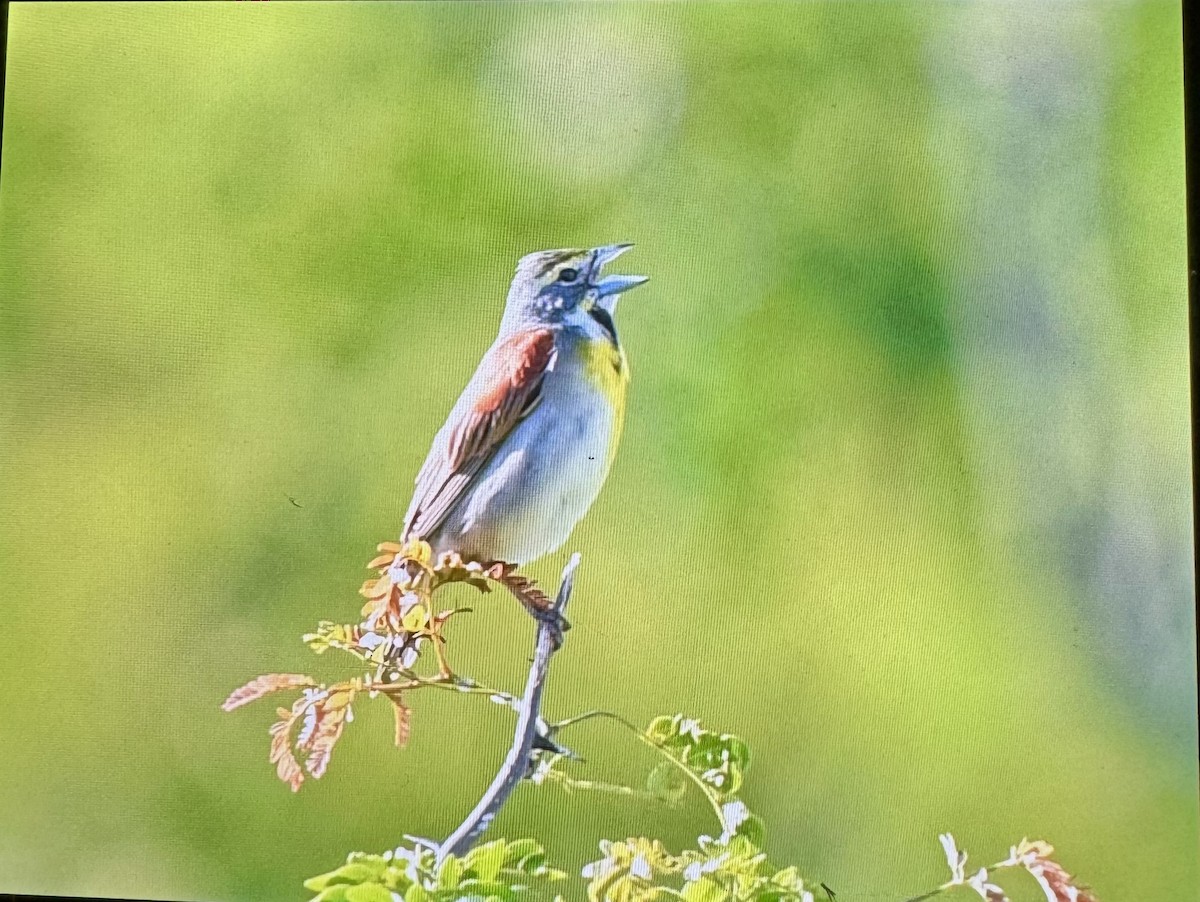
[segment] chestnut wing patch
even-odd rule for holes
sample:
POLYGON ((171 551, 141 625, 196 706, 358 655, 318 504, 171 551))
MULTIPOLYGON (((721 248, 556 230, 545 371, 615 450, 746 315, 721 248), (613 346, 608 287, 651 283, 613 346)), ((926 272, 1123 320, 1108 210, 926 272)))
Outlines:
POLYGON ((490 375, 472 408, 451 425, 446 443, 436 443, 417 478, 415 493, 406 518, 403 540, 429 536, 440 526, 455 503, 462 498, 473 478, 491 458, 500 444, 520 421, 530 414, 540 400, 545 376, 553 366, 556 354, 553 332, 546 328, 517 333, 488 353, 479 368, 490 375))

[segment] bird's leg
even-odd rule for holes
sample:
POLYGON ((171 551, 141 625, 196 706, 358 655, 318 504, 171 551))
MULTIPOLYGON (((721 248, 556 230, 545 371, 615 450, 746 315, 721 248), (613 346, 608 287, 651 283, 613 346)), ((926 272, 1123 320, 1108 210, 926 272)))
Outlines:
POLYGON ((437 663, 440 679, 449 681, 454 679, 454 675, 448 664, 445 653, 444 645, 445 641, 441 634, 440 629, 435 632, 431 633, 430 639, 433 644, 434 653, 437 663))
POLYGON ((512 565, 501 562, 495 562, 489 568, 492 578, 504 585, 510 592, 537 621, 548 624, 556 631, 556 647, 561 645, 563 633, 572 626, 555 608, 552 599, 541 590, 533 579, 517 573, 512 565))

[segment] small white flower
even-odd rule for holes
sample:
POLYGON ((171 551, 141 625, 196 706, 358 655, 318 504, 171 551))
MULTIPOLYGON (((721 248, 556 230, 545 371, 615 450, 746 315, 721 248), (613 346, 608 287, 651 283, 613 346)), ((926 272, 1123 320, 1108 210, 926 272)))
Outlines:
POLYGON ((985 902, 1007 902, 1007 897, 1000 887, 988 881, 988 870, 982 867, 976 874, 967 881, 967 885, 974 889, 985 902))
POLYGON ((358 640, 359 647, 369 651, 388 641, 385 637, 373 632, 366 632, 358 640))
POLYGON ((302 746, 310 740, 316 728, 317 718, 315 706, 309 706, 305 712, 302 727, 297 737, 297 744, 302 746))
POLYGON ((723 819, 730 829, 735 830, 742 824, 750 818, 750 812, 745 803, 739 800, 726 803, 722 806, 722 815, 723 819))
POLYGON ((420 873, 419 869, 420 859, 420 849, 409 850, 401 845, 394 850, 394 860, 398 862, 401 861, 405 862, 404 867, 404 871, 405 875, 410 882, 415 883, 420 882, 420 873))
POLYGON ((703 875, 719 870, 730 857, 729 853, 727 852, 702 862, 694 862, 684 869, 683 875, 687 881, 692 882, 701 879, 703 875))
POLYGON ((946 833, 938 836, 945 852, 948 864, 952 872, 952 878, 947 885, 962 885, 965 881, 965 865, 967 858, 966 853, 958 850, 953 834, 946 833))
POLYGON ((653 876, 653 872, 650 864, 644 856, 639 854, 632 861, 629 869, 632 876, 645 880, 650 880, 653 876))
POLYGON ((615 865, 610 859, 605 858, 598 861, 589 863, 582 868, 581 872, 581 876, 588 879, 600 878, 604 878, 614 870, 615 865))

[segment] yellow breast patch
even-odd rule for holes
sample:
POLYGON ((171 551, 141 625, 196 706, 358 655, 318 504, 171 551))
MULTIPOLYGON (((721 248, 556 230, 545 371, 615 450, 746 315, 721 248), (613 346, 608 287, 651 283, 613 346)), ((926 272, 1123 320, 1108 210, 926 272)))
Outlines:
POLYGON ((622 430, 627 385, 629 381, 629 369, 622 349, 607 339, 586 340, 581 349, 585 374, 610 402, 613 408, 613 427, 608 454, 610 461, 616 450, 622 430))

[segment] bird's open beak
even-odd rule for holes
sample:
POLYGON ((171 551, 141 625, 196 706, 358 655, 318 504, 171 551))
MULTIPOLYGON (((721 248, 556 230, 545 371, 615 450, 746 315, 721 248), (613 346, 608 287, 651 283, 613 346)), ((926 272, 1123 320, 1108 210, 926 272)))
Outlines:
POLYGON ((613 297, 648 281, 648 276, 609 275, 596 279, 602 267, 633 247, 629 242, 598 247, 594 249, 594 260, 592 268, 592 286, 600 299, 613 297))

